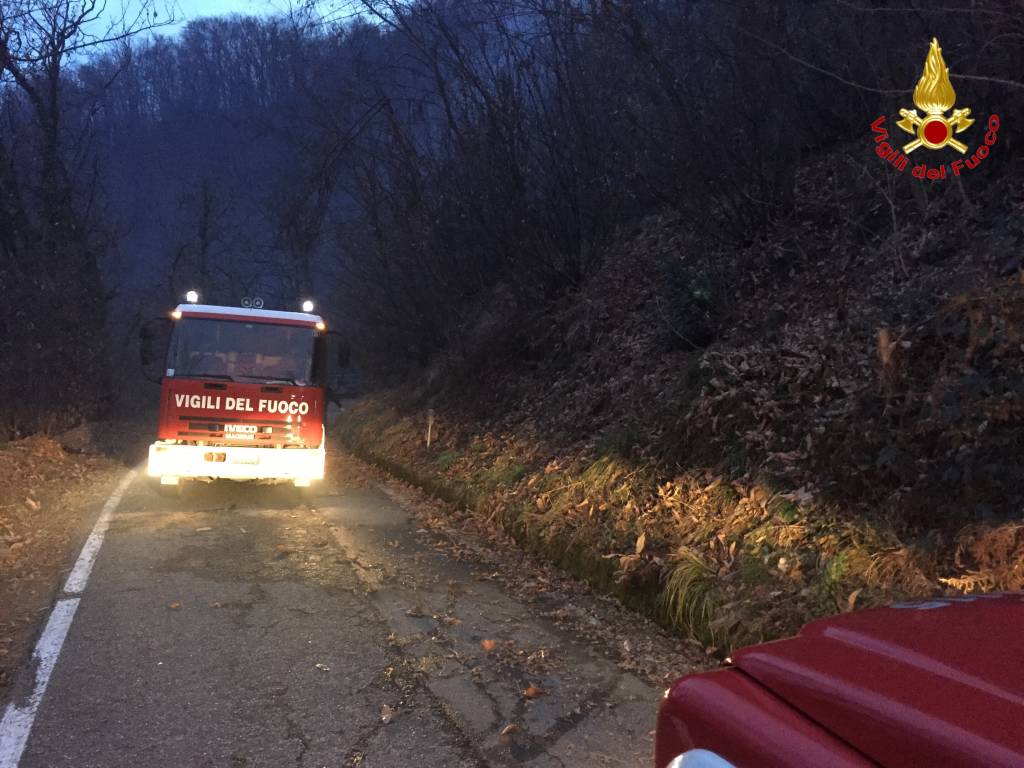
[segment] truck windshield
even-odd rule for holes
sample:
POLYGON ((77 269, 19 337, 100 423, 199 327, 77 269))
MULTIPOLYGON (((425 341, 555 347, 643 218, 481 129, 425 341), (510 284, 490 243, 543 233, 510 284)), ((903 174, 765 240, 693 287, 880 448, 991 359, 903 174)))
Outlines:
POLYGON ((312 383, 315 330, 309 327, 201 318, 183 318, 176 323, 168 354, 167 375, 173 377, 189 377, 290 384, 305 386, 312 383))

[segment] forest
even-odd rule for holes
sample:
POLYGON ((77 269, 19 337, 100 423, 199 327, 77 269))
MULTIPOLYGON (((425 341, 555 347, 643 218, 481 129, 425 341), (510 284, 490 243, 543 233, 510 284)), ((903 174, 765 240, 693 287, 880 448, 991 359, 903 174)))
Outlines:
MULTIPOLYGON (((794 216, 797 169, 846 144, 829 184, 874 186, 880 226, 902 227, 921 218, 922 196, 941 194, 897 178, 869 156, 868 125, 908 102, 929 39, 936 35, 951 62, 953 86, 969 93, 979 120, 997 110, 1009 127, 1020 108, 1024 12, 1015 0, 990 0, 966 8, 829 1, 577 2, 558 0, 477 0, 311 5, 280 16, 192 20, 176 35, 162 35, 157 7, 111 21, 96 2, 4 1, 0 18, 3 123, 0 127, 0 279, 4 288, 0 333, 2 429, 10 435, 60 428, 111 409, 135 384, 132 346, 140 319, 162 312, 192 286, 216 303, 259 292, 270 305, 289 306, 312 295, 352 338, 362 367, 378 381, 395 382, 428 365, 441 351, 463 355, 479 324, 513 326, 581 285, 600 263, 611 242, 651 213, 671 212, 706 249, 754 244, 769 227, 794 216)), ((674 304, 679 323, 705 318, 685 334, 702 345, 721 281, 704 269, 674 304)), ((1013 171, 1011 126, 999 151, 974 188, 1013 171)))

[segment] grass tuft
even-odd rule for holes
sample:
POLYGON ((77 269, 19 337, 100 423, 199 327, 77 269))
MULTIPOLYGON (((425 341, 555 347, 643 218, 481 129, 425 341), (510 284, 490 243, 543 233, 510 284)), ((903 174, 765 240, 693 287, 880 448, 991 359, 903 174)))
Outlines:
POLYGON ((511 487, 526 475, 529 469, 526 465, 514 462, 503 462, 499 461, 490 467, 477 472, 474 481, 483 491, 489 493, 500 487, 511 487))
POLYGON ((715 574, 698 553, 688 548, 683 548, 677 552, 675 564, 666 580, 659 598, 659 607, 670 624, 688 633, 692 637, 707 645, 716 645, 715 633, 710 626, 713 619, 716 604, 715 595, 715 574))
POLYGON ((448 449, 438 454, 434 461, 435 465, 442 471, 446 471, 452 467, 460 457, 458 451, 452 449, 448 449))

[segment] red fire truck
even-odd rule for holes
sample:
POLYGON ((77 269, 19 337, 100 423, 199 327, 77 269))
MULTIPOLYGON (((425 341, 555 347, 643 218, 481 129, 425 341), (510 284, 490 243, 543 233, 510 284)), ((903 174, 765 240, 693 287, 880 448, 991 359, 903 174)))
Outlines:
POLYGON ((168 337, 151 326, 143 328, 142 356, 144 365, 155 362, 166 345, 166 364, 162 371, 158 439, 149 447, 148 472, 168 491, 178 486, 183 479, 226 479, 291 483, 304 488, 324 475, 327 356, 326 325, 307 300, 301 312, 263 310, 261 301, 245 301, 248 306, 234 307, 198 304, 196 293, 189 291, 189 300, 172 311, 168 337))
POLYGON ((666 692, 658 716, 655 765, 659 768, 1019 768, 1024 763, 1024 641, 1024 592, 937 598, 844 614, 811 622, 797 636, 736 651, 724 668, 680 678, 666 692))

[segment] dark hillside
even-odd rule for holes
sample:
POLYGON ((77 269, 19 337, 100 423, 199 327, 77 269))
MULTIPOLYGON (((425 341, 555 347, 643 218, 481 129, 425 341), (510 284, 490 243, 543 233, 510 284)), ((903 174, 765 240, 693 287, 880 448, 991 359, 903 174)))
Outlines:
POLYGON ((1011 168, 990 184, 915 187, 914 179, 891 190, 892 211, 880 210, 868 169, 876 158, 855 148, 800 169, 796 209, 747 247, 728 247, 703 239, 673 215, 651 216, 609 250, 601 268, 581 289, 529 318, 502 314, 497 296, 466 352, 449 355, 404 387, 368 399, 350 412, 341 426, 347 440, 438 492, 502 523, 528 546, 543 551, 599 585, 646 604, 711 644, 727 645, 791 631, 810 616, 900 597, 960 589, 1018 589, 1024 586, 1024 474, 1018 461, 1024 447, 1024 280, 1021 269, 1024 179, 1011 168), (430 409, 434 414, 431 449, 424 445, 430 409))

